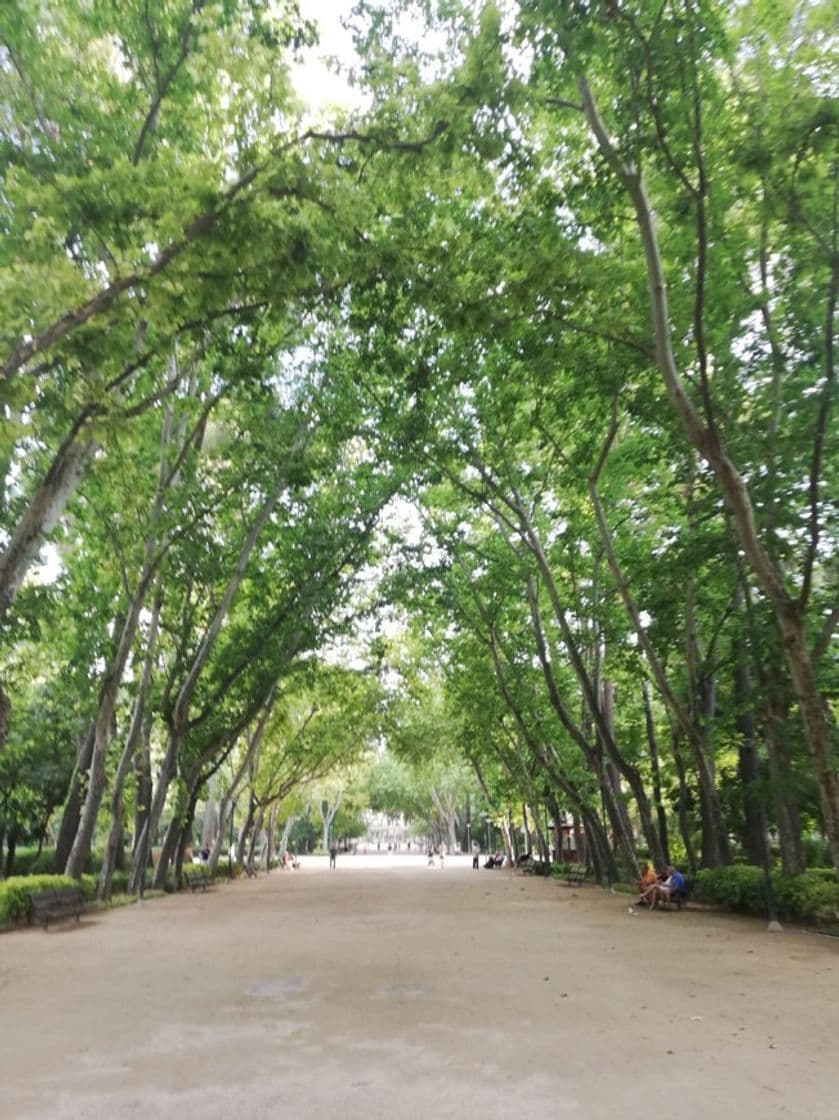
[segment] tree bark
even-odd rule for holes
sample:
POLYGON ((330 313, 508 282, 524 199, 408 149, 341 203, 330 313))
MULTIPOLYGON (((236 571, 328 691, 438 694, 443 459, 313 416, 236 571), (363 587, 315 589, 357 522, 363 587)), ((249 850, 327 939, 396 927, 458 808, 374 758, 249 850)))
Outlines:
POLYGON ((715 714, 714 677, 703 667, 697 630, 695 591, 695 582, 692 575, 688 579, 685 618, 685 661, 687 665, 690 695, 691 723, 696 733, 687 737, 693 754, 699 790, 702 855, 702 866, 712 868, 726 865, 730 858, 727 832, 716 782, 715 760, 708 748, 709 729, 715 714))
POLYGON ((56 454, 48 471, 19 520, 8 543, 0 556, 0 620, 6 615, 19 590, 24 578, 46 537, 55 527, 82 477, 86 466, 95 448, 93 440, 80 438, 75 428, 56 454))
POLYGON ((675 728, 672 733, 671 744, 673 757, 676 768, 678 781, 678 792, 677 819, 691 875, 695 874, 699 866, 693 841, 693 829, 689 809, 689 793, 686 776, 686 769, 679 739, 679 733, 675 728))
POLYGON ((162 602, 162 589, 159 584, 153 602, 145 654, 130 727, 114 778, 111 796, 111 813, 112 823, 104 853, 97 894, 99 899, 108 899, 111 894, 112 874, 114 869, 118 847, 122 842, 124 809, 123 797, 125 782, 143 739, 147 698, 150 687, 157 645, 159 621, 162 602))
POLYGON ((666 807, 663 801, 661 779, 660 759, 650 698, 648 681, 644 680, 642 684, 642 689, 647 739, 650 757, 653 792, 653 800, 656 811, 658 823, 658 832, 665 867, 670 865, 669 834, 666 807))
MULTIPOLYGON (((166 748, 152 802, 147 828, 153 836, 161 818, 169 785, 175 773, 189 723, 189 709, 199 678, 209 659, 212 649, 244 576, 251 556, 262 532, 288 484, 287 479, 288 469, 303 447, 306 439, 306 422, 302 421, 287 454, 285 470, 280 471, 274 487, 264 501, 241 546, 236 564, 202 639, 173 705, 166 748)), ((154 886, 161 886, 166 871, 159 863, 155 876, 154 886)))
POLYGON ((823 821, 835 870, 839 873, 839 773, 834 759, 835 749, 826 702, 817 685, 805 631, 803 604, 788 593, 781 573, 760 539, 748 486, 723 447, 717 431, 704 424, 684 386, 673 351, 667 291, 653 215, 640 170, 623 158, 609 135, 585 76, 579 75, 577 82, 589 127, 600 150, 626 188, 634 208, 643 248, 650 294, 656 361, 670 402, 681 421, 688 440, 711 467, 731 513, 737 539, 773 609, 805 731, 818 786, 823 821))
MULTIPOLYGON (((682 704, 671 685, 642 621, 640 611, 632 595, 617 556, 598 490, 598 481, 617 430, 617 416, 613 415, 611 426, 596 466, 589 480, 589 491, 606 557, 619 594, 659 691, 690 742, 696 761, 701 793, 703 840, 703 862, 705 866, 716 867, 728 862, 728 844, 712 761, 709 757, 702 726, 696 717, 696 709, 693 704, 690 711, 682 704)), ((659 841, 650 851, 654 864, 659 867, 667 864, 664 845, 659 841)), ((692 603, 689 599, 688 627, 695 625, 692 603)))
MULTIPOLYGON (((732 643, 733 671, 733 691, 736 711, 735 718, 738 735, 738 773, 743 815, 743 847, 749 861, 754 865, 763 866, 768 856, 768 837, 766 831, 766 816, 760 785, 760 771, 751 676, 746 643, 742 637, 736 636, 732 643)), ((738 613, 742 613, 743 599, 742 589, 738 588, 737 599, 738 613)))

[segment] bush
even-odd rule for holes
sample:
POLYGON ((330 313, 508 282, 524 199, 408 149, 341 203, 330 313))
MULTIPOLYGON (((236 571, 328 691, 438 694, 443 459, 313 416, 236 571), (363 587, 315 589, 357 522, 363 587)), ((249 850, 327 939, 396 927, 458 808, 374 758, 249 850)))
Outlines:
POLYGON ((0 929, 25 923, 31 920, 31 910, 30 895, 38 891, 71 886, 79 886, 86 901, 95 899, 96 881, 92 876, 84 876, 80 882, 66 877, 52 874, 43 875, 14 876, 0 883, 0 929))
POLYGON ((814 881, 800 896, 800 917, 821 926, 828 926, 835 927, 839 922, 839 882, 814 881))
POLYGON ((808 835, 803 837, 802 844, 806 866, 808 870, 813 869, 824 869, 830 862, 830 853, 828 840, 816 835, 808 835))
POLYGON ((694 897, 699 901, 720 905, 732 910, 750 913, 763 913, 766 909, 765 879, 763 868, 740 864, 733 864, 722 868, 700 870, 695 876, 693 890, 694 897))
POLYGON ((37 857, 32 861, 31 865, 27 871, 18 871, 19 874, 42 875, 56 874, 55 867, 56 849, 53 847, 45 847, 37 857))
MULTIPOLYGON (((56 851, 55 847, 44 847, 39 854, 36 846, 17 848, 12 869, 14 877, 37 875, 55 875, 55 859, 56 851)), ((83 869, 85 874, 98 875, 101 869, 102 855, 98 852, 88 856, 83 869)))
MULTIPOLYGON (((38 850, 36 846, 24 846, 16 848, 14 855, 14 859, 10 870, 15 877, 25 876, 31 874, 33 869, 33 865, 38 857, 38 850)), ((48 868, 51 872, 52 867, 48 868)))
POLYGON ((773 876, 773 883, 780 910, 787 915, 822 925, 833 925, 839 921, 839 882, 831 868, 812 868, 795 877, 785 877, 779 874, 773 876))
MULTIPOLYGON (((779 913, 782 917, 798 919, 822 925, 836 925, 839 921, 839 881, 831 868, 812 868, 797 876, 787 877, 776 871, 771 876, 772 888, 779 913)), ((697 873, 694 883, 694 897, 699 901, 715 904, 740 912, 765 915, 767 911, 765 872, 759 867, 738 864, 716 869, 703 869, 697 873)))

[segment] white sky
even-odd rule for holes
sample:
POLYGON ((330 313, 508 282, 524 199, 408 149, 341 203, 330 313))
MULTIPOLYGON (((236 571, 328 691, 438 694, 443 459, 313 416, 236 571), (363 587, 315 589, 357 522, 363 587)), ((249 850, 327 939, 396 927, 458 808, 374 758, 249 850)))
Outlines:
POLYGON ((301 12, 303 16, 317 22, 320 34, 320 42, 311 52, 305 64, 292 67, 293 80, 300 97, 309 104, 316 114, 319 110, 327 111, 331 106, 356 107, 361 103, 359 92, 353 89, 329 67, 327 61, 331 56, 351 61, 354 54, 351 35, 341 26, 341 20, 350 13, 354 0, 301 0, 301 12))

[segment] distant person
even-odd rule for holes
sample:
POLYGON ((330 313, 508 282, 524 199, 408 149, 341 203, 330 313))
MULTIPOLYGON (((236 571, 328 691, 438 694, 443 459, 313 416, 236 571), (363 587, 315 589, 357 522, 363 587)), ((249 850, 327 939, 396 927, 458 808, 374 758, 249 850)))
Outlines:
POLYGON ((333 842, 330 847, 329 852, 329 869, 336 869, 336 863, 338 851, 338 847, 336 842, 333 842))
POLYGON ((445 843, 441 843, 438 850, 439 855, 440 867, 442 870, 444 867, 444 860, 447 853, 447 848, 445 843))
POLYGON ((430 868, 435 866, 435 856, 434 849, 429 845, 427 852, 427 864, 430 868))

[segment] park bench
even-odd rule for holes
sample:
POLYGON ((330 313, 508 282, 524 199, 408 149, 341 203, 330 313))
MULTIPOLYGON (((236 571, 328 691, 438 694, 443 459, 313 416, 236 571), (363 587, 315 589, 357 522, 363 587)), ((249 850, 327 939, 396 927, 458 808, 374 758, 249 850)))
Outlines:
POLYGON ((48 926, 49 921, 72 917, 79 919, 84 909, 84 903, 81 891, 78 887, 65 887, 34 892, 30 896, 32 915, 35 922, 43 924, 45 931, 48 926))
POLYGON ((183 870, 183 879, 192 892, 198 890, 205 891, 213 887, 213 880, 206 874, 202 871, 183 870))
POLYGON ((258 872, 255 866, 251 863, 244 863, 243 868, 248 878, 258 878, 258 872))
POLYGON ((570 868, 565 875, 565 883, 570 886, 580 886, 588 879, 590 872, 590 868, 577 865, 570 868))
POLYGON ((533 875, 541 875, 545 876, 550 874, 550 865, 545 863, 541 860, 534 860, 531 854, 528 853, 520 858, 517 864, 516 870, 524 874, 533 875))

